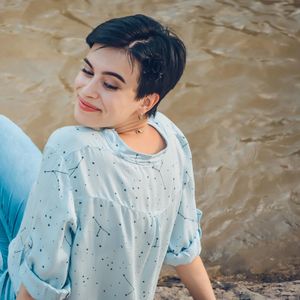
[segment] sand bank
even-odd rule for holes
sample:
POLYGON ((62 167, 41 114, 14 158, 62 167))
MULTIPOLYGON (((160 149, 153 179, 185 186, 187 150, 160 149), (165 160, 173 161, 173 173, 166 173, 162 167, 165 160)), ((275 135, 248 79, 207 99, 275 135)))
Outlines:
MULTIPOLYGON (((300 280, 294 280, 278 282, 266 282, 269 279, 265 279, 265 282, 239 280, 236 278, 228 277, 224 277, 217 280, 212 280, 212 283, 217 299, 231 300, 235 299, 244 300, 256 300, 272 299, 300 300, 300 280)), ((165 277, 160 280, 156 291, 155 300, 192 300, 192 298, 187 290, 177 277, 165 277)))

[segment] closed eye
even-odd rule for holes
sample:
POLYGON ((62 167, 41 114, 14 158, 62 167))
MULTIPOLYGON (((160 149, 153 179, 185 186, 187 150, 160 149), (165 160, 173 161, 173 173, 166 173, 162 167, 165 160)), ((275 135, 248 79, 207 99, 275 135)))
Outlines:
MULTIPOLYGON (((119 89, 119 87, 112 85, 107 82, 104 81, 103 84, 104 87, 109 90, 114 90, 114 91, 119 89)), ((84 68, 82 68, 81 71, 90 76, 94 76, 94 73, 84 68)))
POLYGON ((119 88, 117 87, 112 85, 106 82, 105 82, 102 84, 106 87, 105 88, 112 90, 116 90, 119 88))
POLYGON ((94 74, 93 72, 86 70, 88 69, 82 68, 81 71, 91 76, 95 75, 94 74))

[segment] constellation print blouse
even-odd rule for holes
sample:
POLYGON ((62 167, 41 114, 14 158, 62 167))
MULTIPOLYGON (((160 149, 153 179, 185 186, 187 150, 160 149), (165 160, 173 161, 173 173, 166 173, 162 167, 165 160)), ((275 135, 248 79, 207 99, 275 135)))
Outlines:
POLYGON ((135 152, 124 143, 114 129, 105 129, 97 130, 80 126, 69 126, 58 129, 50 137, 44 149, 43 158, 39 175, 31 191, 19 232, 10 245, 8 263, 9 272, 15 292, 19 290, 22 282, 34 299, 64 299, 80 300, 85 299, 153 299, 162 263, 174 266, 191 262, 200 252, 201 230, 199 224, 201 213, 195 206, 193 170, 190 150, 187 140, 178 128, 162 113, 157 113, 156 118, 149 118, 149 124, 157 129, 165 140, 166 147, 157 154, 149 155, 135 152))

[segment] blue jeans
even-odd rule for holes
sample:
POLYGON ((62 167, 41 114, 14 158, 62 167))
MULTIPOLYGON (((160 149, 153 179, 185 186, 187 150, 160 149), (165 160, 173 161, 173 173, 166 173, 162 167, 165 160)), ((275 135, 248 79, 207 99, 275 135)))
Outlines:
POLYGON ((28 196, 32 186, 38 175, 42 156, 41 152, 26 134, 13 122, 4 116, 0 115, 0 299, 14 299, 14 292, 12 288, 7 267, 8 247, 10 242, 16 235, 19 229, 22 219, 28 196))

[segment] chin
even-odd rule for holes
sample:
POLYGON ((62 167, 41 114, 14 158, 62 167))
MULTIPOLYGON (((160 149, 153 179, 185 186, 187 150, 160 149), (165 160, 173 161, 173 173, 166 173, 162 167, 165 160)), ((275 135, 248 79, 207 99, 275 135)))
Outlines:
POLYGON ((91 116, 84 115, 76 106, 73 114, 74 118, 77 122, 80 125, 91 128, 97 130, 98 130, 102 127, 97 124, 96 120, 92 120, 91 116))
POLYGON ((92 125, 90 120, 88 120, 88 117, 83 115, 79 110, 75 108, 74 113, 74 118, 77 122, 78 123, 83 126, 91 127, 91 125, 92 125))

